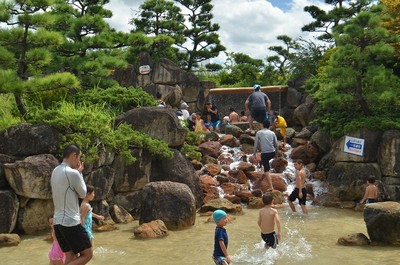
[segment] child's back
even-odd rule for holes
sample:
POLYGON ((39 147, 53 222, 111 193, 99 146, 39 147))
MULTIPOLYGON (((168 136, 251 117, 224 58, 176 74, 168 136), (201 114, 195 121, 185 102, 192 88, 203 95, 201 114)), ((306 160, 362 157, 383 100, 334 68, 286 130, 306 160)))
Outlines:
POLYGON ((264 208, 260 210, 259 215, 258 222, 261 232, 261 236, 265 243, 265 248, 270 248, 268 247, 276 248, 278 243, 281 237, 281 232, 280 221, 278 213, 276 209, 271 208, 273 199, 272 193, 266 193, 263 197, 264 208), (275 234, 275 224, 276 224, 278 232, 275 234))
POLYGON ((275 222, 275 215, 277 214, 277 210, 274 209, 269 206, 266 206, 260 210, 259 215, 259 226, 261 230, 261 233, 266 234, 274 232, 275 222))

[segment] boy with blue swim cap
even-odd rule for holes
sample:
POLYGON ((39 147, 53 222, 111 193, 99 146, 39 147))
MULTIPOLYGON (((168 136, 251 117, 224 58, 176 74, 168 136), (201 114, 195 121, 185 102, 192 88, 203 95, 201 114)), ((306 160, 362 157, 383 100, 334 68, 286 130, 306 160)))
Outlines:
POLYGON ((216 265, 226 265, 231 263, 232 261, 229 255, 227 250, 228 244, 228 236, 225 228, 224 227, 227 223, 227 215, 225 211, 221 210, 217 210, 212 214, 213 219, 217 226, 216 225, 214 240, 214 250, 213 255, 212 257, 216 265))

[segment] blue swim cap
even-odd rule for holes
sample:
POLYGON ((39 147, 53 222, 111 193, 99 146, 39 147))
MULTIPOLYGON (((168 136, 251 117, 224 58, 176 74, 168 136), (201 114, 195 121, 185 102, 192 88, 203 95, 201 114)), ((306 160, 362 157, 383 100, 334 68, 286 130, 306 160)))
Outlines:
POLYGON ((258 84, 255 84, 253 87, 254 90, 257 90, 261 88, 262 87, 258 84))
POLYGON ((216 223, 220 221, 222 219, 227 216, 226 212, 222 210, 218 210, 214 211, 214 212, 212 216, 215 223, 216 221, 216 223))

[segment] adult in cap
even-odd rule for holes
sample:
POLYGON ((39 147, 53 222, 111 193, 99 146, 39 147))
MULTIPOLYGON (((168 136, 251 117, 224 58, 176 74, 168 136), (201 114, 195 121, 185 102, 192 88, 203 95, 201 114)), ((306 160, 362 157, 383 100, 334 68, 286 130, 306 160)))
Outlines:
POLYGON ((254 133, 253 126, 253 120, 255 120, 260 123, 261 123, 265 120, 267 116, 267 112, 270 113, 271 111, 271 102, 268 97, 265 93, 261 91, 261 86, 257 84, 256 83, 253 87, 254 91, 247 99, 245 103, 245 107, 246 111, 250 109, 251 115, 249 123, 249 130, 253 133, 254 133))

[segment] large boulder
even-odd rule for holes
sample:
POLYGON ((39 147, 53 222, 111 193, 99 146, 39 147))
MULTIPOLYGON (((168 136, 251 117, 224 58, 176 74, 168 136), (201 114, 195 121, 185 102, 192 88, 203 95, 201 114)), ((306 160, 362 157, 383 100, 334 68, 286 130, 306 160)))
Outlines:
POLYGON ((0 153, 9 155, 14 156, 21 156, 19 157, 50 153, 56 153, 59 145, 60 135, 58 131, 52 127, 47 125, 33 125, 26 123, 11 127, 0 133, 0 153))
POLYGON ((176 150, 172 150, 174 154, 173 158, 171 159, 164 158, 155 160, 152 164, 151 174, 150 179, 151 182, 158 181, 169 181, 181 183, 185 184, 189 187, 193 194, 196 201, 196 205, 198 208, 202 204, 203 198, 203 194, 200 181, 191 163, 185 155, 180 152, 176 150))
POLYGON ((27 234, 32 234, 48 229, 48 218, 50 214, 54 211, 53 200, 48 200, 30 199, 23 208, 20 209, 18 219, 18 228, 23 231, 27 234))
POLYGON ((5 163, 11 163, 15 162, 16 159, 14 157, 2 154, 0 154, 0 189, 6 189, 9 185, 6 179, 6 178, 3 165, 5 163))
POLYGON ((14 191, 19 195, 27 198, 46 199, 52 199, 52 196, 50 182, 51 174, 53 170, 60 162, 52 155, 45 154, 43 155, 37 155, 28 157, 21 161, 17 161, 13 163, 5 163, 4 166, 5 174, 8 182, 14 191))
POLYGON ((221 143, 213 141, 209 141, 211 142, 205 142, 201 144, 198 148, 204 157, 205 156, 207 155, 216 158, 218 158, 220 151, 221 147, 222 147, 221 143))
POLYGON ((299 105, 294 111, 293 115, 295 123, 301 125, 302 127, 306 127, 308 125, 309 121, 310 110, 306 103, 302 103, 304 104, 299 105))
POLYGON ((111 203, 113 205, 118 205, 122 207, 128 211, 134 218, 139 219, 140 217, 140 211, 142 199, 142 191, 135 191, 133 192, 119 193, 115 195, 111 203))
POLYGON ((391 244, 400 245, 400 203, 396 202, 383 202, 379 203, 367 204, 364 210, 364 219, 370 239, 372 243, 381 244, 391 244))
POLYGON ((396 177, 400 179, 400 130, 390 130, 385 132, 384 132, 379 150, 378 161, 383 175, 392 177, 396 177))
POLYGON ((114 204, 110 206, 110 215, 114 222, 117 223, 128 223, 134 220, 134 219, 131 214, 126 211, 123 207, 114 204))
POLYGON ((153 107, 144 107, 131 110, 118 116, 115 121, 117 125, 118 124, 125 122, 132 125, 133 128, 149 135, 155 138, 165 141, 169 146, 173 147, 177 147, 183 145, 185 138, 187 134, 188 130, 182 127, 180 123, 174 110, 169 108, 153 107))
POLYGON ((345 136, 341 137, 338 141, 336 141, 332 147, 332 152, 334 153, 335 161, 338 162, 376 162, 378 157, 378 152, 379 146, 377 143, 381 142, 382 137, 382 133, 380 131, 376 131, 367 129, 360 129, 355 132, 348 135, 354 137, 364 139, 364 148, 362 156, 355 155, 344 152, 344 147, 347 143, 345 141, 345 136))
POLYGON ((18 216, 19 205, 19 201, 18 198, 14 192, 10 190, 0 190, 0 233, 11 233, 14 229, 15 228, 18 216))
POLYGON ((319 130, 317 130, 311 137, 311 144, 312 144, 318 148, 321 153, 328 153, 332 147, 333 143, 333 141, 331 137, 330 137, 325 133, 319 130))
POLYGON ((400 201, 400 178, 398 177, 383 177, 382 180, 383 184, 384 184, 387 197, 391 200, 396 201, 400 201))
POLYGON ((293 160, 300 159, 302 160, 304 164, 308 164, 315 161, 318 157, 319 156, 319 152, 317 148, 314 145, 310 144, 306 144, 297 147, 293 149, 290 155, 290 156, 293 160))
POLYGON ((140 218, 140 224, 146 223, 155 220, 159 219, 164 222, 168 229, 174 230, 188 227, 194 225, 196 216, 196 203, 192 192, 186 184, 167 181, 162 181, 158 182, 153 182, 146 185, 143 189, 143 197, 140 218))
POLYGON ((302 93, 296 89, 295 88, 289 87, 287 90, 287 106, 291 108, 295 108, 300 105, 302 98, 302 93))
POLYGON ((225 129, 225 134, 230 134, 237 138, 241 136, 244 132, 241 128, 235 125, 231 124, 230 126, 226 126, 225 129))
POLYGON ((374 163, 363 163, 341 162, 337 162, 328 172, 327 176, 327 180, 340 200, 345 201, 349 201, 361 199, 364 193, 364 183, 366 183, 366 179, 371 175, 375 176, 377 180, 381 180, 381 173, 378 164, 374 163))
POLYGON ((113 188, 114 192, 127 192, 140 190, 149 182, 151 173, 152 158, 150 154, 146 151, 142 149, 135 149, 131 150, 131 154, 136 158, 135 162, 131 164, 127 164, 123 158, 124 157, 118 156, 116 157, 112 166, 115 171, 115 176, 113 188))
POLYGON ((88 175, 84 177, 85 181, 85 183, 89 184, 95 187, 95 196, 94 200, 97 201, 106 199, 110 192, 114 182, 115 172, 113 168, 108 166, 104 166, 94 170, 88 175))

